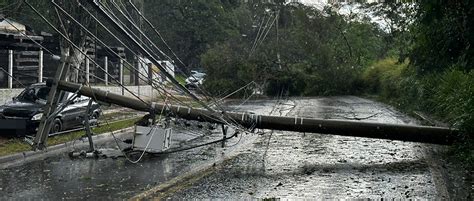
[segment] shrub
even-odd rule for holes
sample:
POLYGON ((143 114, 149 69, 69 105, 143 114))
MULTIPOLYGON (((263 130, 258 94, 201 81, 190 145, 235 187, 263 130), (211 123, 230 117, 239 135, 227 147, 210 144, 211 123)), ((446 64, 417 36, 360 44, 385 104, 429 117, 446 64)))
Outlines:
POLYGON ((370 66, 366 68, 362 74, 362 79, 367 90, 372 93, 381 93, 384 97, 391 98, 396 98, 400 96, 400 83, 402 80, 402 74, 407 68, 407 62, 399 64, 396 58, 388 58, 376 62, 370 66))
POLYGON ((366 92, 379 94, 382 99, 398 106, 398 107, 408 111, 419 110, 432 114, 440 120, 448 123, 454 127, 461 130, 461 135, 457 144, 453 148, 453 154, 462 159, 468 167, 474 167, 474 150, 472 150, 474 125, 474 69, 467 73, 455 65, 445 72, 420 75, 416 75, 415 71, 406 64, 397 64, 396 59, 388 58, 375 63, 364 71, 361 77, 366 87, 366 92))

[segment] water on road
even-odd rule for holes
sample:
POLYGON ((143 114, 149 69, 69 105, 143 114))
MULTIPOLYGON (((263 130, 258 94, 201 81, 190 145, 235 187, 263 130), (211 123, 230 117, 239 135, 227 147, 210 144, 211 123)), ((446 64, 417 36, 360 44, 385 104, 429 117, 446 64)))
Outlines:
MULTIPOLYGON (((443 180, 438 177, 430 158, 424 154, 425 146, 435 146, 416 143, 364 138, 278 131, 274 131, 272 135, 266 135, 253 142, 251 147, 242 152, 232 159, 227 161, 214 173, 205 177, 190 187, 167 196, 173 199, 186 199, 195 198, 199 199, 274 198, 395 198, 448 199, 447 187, 443 180)), ((313 118, 359 120, 385 123, 408 124, 416 124, 414 120, 386 105, 360 98, 350 96, 348 97, 313 98, 294 100, 295 107, 286 115, 313 118)))
MULTIPOLYGON (((150 195, 155 198, 190 199, 224 198, 228 199, 245 198, 417 198, 427 199, 450 198, 446 185, 440 178, 429 157, 423 151, 428 145, 407 142, 304 133, 277 131, 255 131, 259 134, 242 134, 228 141, 223 149, 217 144, 158 157, 146 157, 137 164, 130 163, 125 158, 111 159, 87 159, 71 160, 65 154, 55 155, 46 159, 0 170, 0 199, 38 198, 47 199, 98 199, 129 198, 197 168, 217 164, 211 173, 186 186, 177 185, 173 191, 150 195)), ((252 101, 241 106, 237 103, 232 103, 229 108, 238 111, 249 111, 254 113, 332 119, 344 119, 405 124, 416 124, 414 120, 385 105, 357 97, 345 97, 311 98, 282 101, 268 100, 252 101)), ((174 146, 204 143, 223 137, 218 128, 210 133, 192 126, 186 129, 174 130, 174 146), (201 135, 205 137, 195 138, 201 135)), ((114 147, 114 143, 110 142, 99 146, 114 147)))

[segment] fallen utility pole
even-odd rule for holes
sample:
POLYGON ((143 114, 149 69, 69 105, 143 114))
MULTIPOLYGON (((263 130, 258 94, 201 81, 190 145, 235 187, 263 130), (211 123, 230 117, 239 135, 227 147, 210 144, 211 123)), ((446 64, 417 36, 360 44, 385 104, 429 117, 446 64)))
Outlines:
MULTIPOLYGON (((58 89, 71 92, 76 92, 80 95, 88 96, 97 100, 141 111, 151 112, 152 111, 159 112, 163 109, 176 117, 191 120, 195 120, 204 122, 219 123, 225 124, 222 120, 222 118, 230 122, 236 122, 247 128, 271 129, 278 130, 338 135, 384 139, 437 144, 452 144, 459 131, 459 130, 440 127, 435 127, 393 124, 377 123, 356 121, 340 120, 331 120, 297 117, 292 117, 270 116, 247 113, 242 113, 226 112, 227 115, 217 116, 217 114, 204 109, 199 109, 182 106, 168 106, 157 103, 153 103, 147 104, 137 99, 116 94, 88 87, 83 87, 79 84, 72 83, 60 80, 57 84, 58 89)), ((48 79, 48 85, 53 85, 53 81, 48 79)))

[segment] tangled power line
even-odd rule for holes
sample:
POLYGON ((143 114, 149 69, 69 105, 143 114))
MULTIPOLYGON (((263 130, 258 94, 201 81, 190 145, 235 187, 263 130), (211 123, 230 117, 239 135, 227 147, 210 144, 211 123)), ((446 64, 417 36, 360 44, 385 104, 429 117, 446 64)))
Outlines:
MULTIPOLYGON (((222 139, 194 146, 164 152, 159 154, 177 152, 221 142, 236 136, 240 132, 250 132, 252 128, 249 129, 239 124, 226 114, 224 108, 221 104, 222 99, 216 100, 204 89, 199 89, 208 100, 211 100, 212 104, 207 104, 197 96, 179 83, 175 78, 168 73, 166 67, 162 66, 159 61, 162 58, 166 58, 175 65, 180 73, 186 75, 185 64, 170 47, 156 27, 144 16, 131 0, 128 1, 128 5, 132 8, 130 11, 136 13, 154 32, 166 47, 168 51, 172 53, 172 57, 168 55, 163 51, 145 34, 132 17, 132 13, 127 10, 127 5, 120 1, 120 5, 115 2, 115 0, 105 1, 90 0, 89 3, 102 13, 107 22, 117 31, 128 38, 128 45, 124 40, 111 30, 109 26, 96 16, 92 12, 89 7, 76 0, 78 6, 109 35, 117 42, 127 49, 135 58, 142 58, 143 55, 154 63, 161 70, 160 73, 168 78, 172 83, 176 90, 182 91, 195 102, 209 111, 214 113, 219 120, 235 130, 235 134, 222 139), (176 59, 179 63, 179 66, 174 62, 176 59), (218 112, 213 108, 217 108, 220 112, 218 112)), ((121 58, 119 54, 112 49, 97 33, 95 33, 82 24, 81 18, 75 17, 54 0, 51 0, 61 24, 59 28, 49 20, 28 1, 24 1, 27 6, 31 9, 58 34, 73 51, 73 54, 69 54, 65 60, 70 61, 74 60, 78 66, 68 64, 84 76, 89 73, 79 67, 82 63, 80 56, 90 61, 109 77, 113 80, 113 85, 117 85, 145 104, 152 108, 152 104, 144 100, 127 87, 118 79, 113 76, 100 64, 88 55, 86 50, 73 42, 66 32, 60 30, 65 30, 63 20, 68 19, 69 23, 76 24, 81 31, 87 36, 91 37, 108 51, 118 58, 121 58)), ((136 67, 125 59, 125 67, 132 72, 138 72, 138 79, 149 83, 154 90, 158 91, 164 105, 169 106, 173 103, 167 99, 172 99, 178 103, 186 106, 190 108, 194 108, 193 104, 188 103, 182 100, 156 79, 145 79, 146 75, 142 72, 147 70, 141 64, 136 67)), ((55 56, 53 52, 38 42, 30 38, 26 33, 19 32, 32 41, 52 56, 55 56)), ((252 85, 256 82, 252 82, 237 90, 241 90, 252 85)), ((155 76, 161 76, 158 72, 152 71, 148 71, 155 76)), ((86 81, 82 84, 91 88, 90 82, 86 81)), ((93 74, 89 75, 99 80, 104 80, 93 74)), ((250 99, 253 96, 251 94, 241 105, 250 99)), ((234 95, 237 91, 231 93, 226 97, 234 95)), ((110 128, 108 121, 106 119, 105 123, 110 128)), ((94 93, 92 99, 97 101, 94 93)), ((18 29, 14 24, 9 24, 18 29)), ((112 130, 113 137, 117 140, 112 130)), ((207 114, 201 114, 211 118, 207 114)), ((141 159, 144 153, 142 153, 139 159, 141 159)), ((164 115, 162 110, 160 116, 164 115)), ((259 37, 265 37, 263 34, 259 37)))
MULTIPOLYGON (((120 96, 115 95, 116 100, 109 97, 108 93, 102 94, 103 91, 92 89, 88 79, 80 85, 62 81, 61 86, 67 91, 73 92, 76 96, 80 93, 87 94, 96 102, 105 101, 147 112, 149 112, 155 126, 156 111, 160 108, 160 116, 181 118, 176 114, 181 114, 181 117, 198 121, 202 120, 222 124, 224 139, 162 153, 171 153, 175 151, 181 151, 220 142, 228 139, 225 134, 225 126, 232 127, 235 131, 231 138, 242 132, 250 133, 256 129, 277 129, 304 132, 326 133, 339 135, 377 138, 407 141, 445 144, 450 143, 454 140, 452 133, 458 132, 447 128, 412 126, 399 126, 365 122, 346 122, 298 117, 280 117, 257 115, 250 113, 240 113, 226 112, 220 101, 210 97, 211 103, 207 102, 189 90, 175 79, 159 61, 163 58, 169 59, 174 63, 173 59, 160 49, 158 45, 147 36, 131 17, 134 12, 138 12, 139 17, 149 23, 157 36, 167 44, 156 28, 141 14, 133 3, 129 0, 127 4, 135 9, 126 10, 127 3, 120 2, 120 6, 113 0, 76 0, 79 6, 90 18, 83 16, 74 16, 53 0, 51 2, 55 9, 60 25, 55 25, 26 0, 25 4, 30 8, 57 33, 63 39, 61 64, 59 68, 56 79, 62 79, 63 69, 76 68, 78 73, 89 75, 88 69, 84 70, 79 67, 85 59, 89 60, 102 72, 112 79, 115 84, 128 92, 137 99, 120 96), (149 72, 149 74, 162 75, 169 79, 175 89, 182 92, 203 109, 197 108, 195 104, 183 102, 171 89, 166 87, 160 82, 143 76, 138 78, 150 83, 151 88, 159 92, 162 104, 153 103, 146 101, 123 84, 123 79, 119 80, 113 76, 99 63, 89 56, 84 44, 76 44, 65 28, 65 25, 72 26, 73 22, 81 28, 68 27, 75 31, 81 31, 80 37, 91 37, 104 46, 110 52, 114 52, 110 46, 104 40, 104 36, 93 32, 84 25, 91 18, 119 43, 123 45, 136 58, 148 58, 161 72, 149 72), (188 116, 179 110, 181 106, 175 105, 167 99, 173 99, 177 102, 188 107, 188 116), (92 15, 91 9, 101 16, 101 18, 92 15), (426 134, 414 137, 424 131, 433 135, 426 134), (127 104, 120 101, 129 101, 135 104, 127 104), (88 86, 90 90, 85 90, 81 86, 88 86), (79 1, 89 3, 83 6, 79 1), (196 112, 190 116, 191 109, 196 112), (64 21, 63 17, 71 20, 64 21)), ((34 142, 36 147, 45 148, 45 142, 48 135, 44 131, 49 130, 45 126, 50 118, 55 116, 52 100, 57 97, 56 90, 51 90, 46 109, 42 118, 39 130, 34 142)), ((278 12, 270 13, 269 18, 263 17, 255 40, 253 44, 250 56, 265 39, 274 23, 278 20, 278 12)), ((135 66, 126 61, 125 67, 134 72, 139 72, 143 65, 135 66)), ((53 56, 52 51, 30 38, 27 34, 19 31, 53 56)), ((176 60, 181 62, 184 66, 176 65, 185 75, 185 64, 173 53, 176 60)), ((246 103, 254 94, 250 94, 241 105, 246 103)), ((59 88, 59 82, 54 82, 52 87, 59 88)), ((208 96, 206 90, 201 90, 204 96, 208 96)), ((147 149, 145 148, 144 152, 140 154, 139 160, 147 149)), ((147 148, 152 138, 148 139, 147 148)), ((172 51, 169 46, 165 45, 168 49, 172 51)), ((247 86, 253 86, 252 82, 247 86)), ((279 110, 280 116, 283 110, 279 110)), ((127 157, 132 163, 134 161, 127 157)), ((115 53, 114 56, 121 56, 115 53)))

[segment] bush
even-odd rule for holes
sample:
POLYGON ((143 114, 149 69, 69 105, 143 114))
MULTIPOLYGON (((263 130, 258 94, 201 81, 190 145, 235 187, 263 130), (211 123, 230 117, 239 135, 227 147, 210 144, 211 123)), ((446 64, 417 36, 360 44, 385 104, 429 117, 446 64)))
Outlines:
POLYGON ((440 77, 440 82, 436 92, 433 98, 437 104, 436 107, 436 114, 440 116, 462 131, 462 135, 460 136, 458 146, 454 147, 453 151, 456 156, 467 162, 468 167, 474 167, 474 151, 472 147, 474 143, 473 135, 474 127, 474 70, 471 70, 468 74, 456 68, 450 70, 443 73, 440 77))
POLYGON ((437 107, 437 114, 452 123, 467 131, 473 132, 474 128, 474 70, 472 70, 468 73, 456 69, 452 69, 442 74, 439 85, 436 89, 438 90, 434 95, 434 100, 438 103, 437 107))
POLYGON ((366 88, 368 92, 373 93, 381 93, 384 97, 389 98, 398 98, 400 95, 402 77, 402 73, 407 70, 407 62, 399 64, 397 59, 393 58, 388 58, 376 62, 370 66, 366 68, 362 75, 362 79, 366 88))
POLYGON ((396 105, 400 108, 408 111, 419 110, 432 114, 440 120, 448 123, 454 127, 460 129, 462 134, 459 138, 459 142, 453 148, 454 154, 466 162, 468 167, 474 167, 474 151, 472 150, 474 125, 474 70, 467 72, 461 70, 457 65, 442 73, 434 73, 417 76, 413 69, 405 64, 397 64, 396 59, 388 58, 375 63, 363 72, 361 79, 366 87, 368 93, 374 93, 379 94, 382 99, 396 105))

